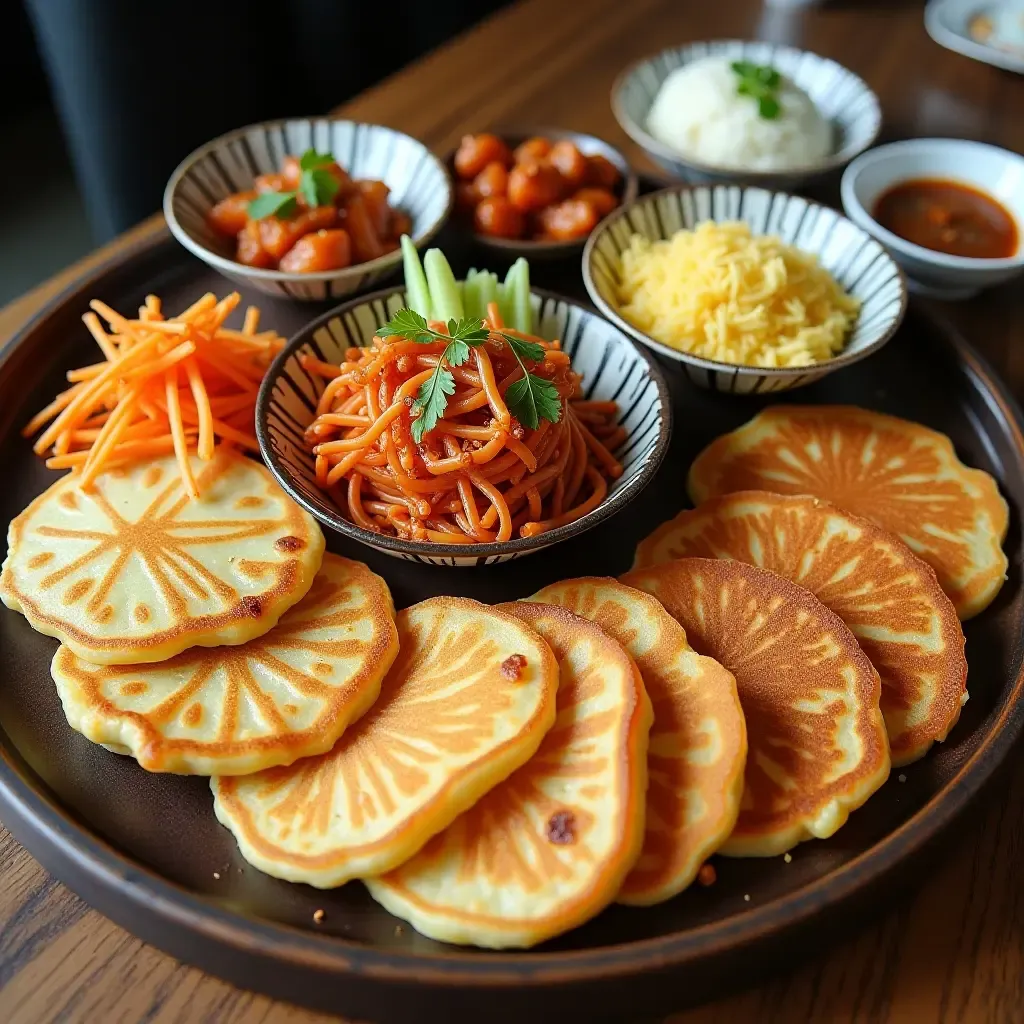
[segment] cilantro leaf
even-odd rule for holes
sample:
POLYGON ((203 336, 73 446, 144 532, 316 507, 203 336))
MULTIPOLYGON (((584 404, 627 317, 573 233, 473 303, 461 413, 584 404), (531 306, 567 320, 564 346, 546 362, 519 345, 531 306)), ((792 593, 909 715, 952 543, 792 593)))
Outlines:
POLYGON ((543 360, 545 352, 544 348, 535 342, 527 341, 505 333, 501 333, 501 337, 510 347, 521 363, 524 361, 539 362, 543 360))
POLYGON ((505 394, 505 400, 510 410, 523 425, 529 429, 537 429, 541 418, 557 424, 561 414, 561 398, 553 383, 532 373, 526 373, 523 377, 509 386, 505 394))
POLYGON ((390 321, 378 329, 377 334, 382 338, 397 336, 421 343, 430 343, 436 340, 435 333, 429 329, 426 319, 419 314, 409 309, 402 309, 397 311, 390 321))
POLYGON ((461 319, 457 321, 450 319, 447 324, 450 337, 462 341, 471 346, 475 346, 485 343, 489 335, 488 330, 483 325, 483 321, 479 320, 461 319))
POLYGON ((431 329, 424 317, 410 309, 402 309, 397 312, 388 323, 377 331, 379 337, 400 336, 420 343, 445 342, 456 341, 472 347, 485 343, 490 333, 483 327, 483 321, 469 319, 449 320, 447 324, 448 334, 431 329))
POLYGON ((326 206, 331 204, 340 187, 339 183, 336 177, 322 168, 303 171, 300 180, 300 188, 309 206, 326 206))
POLYGON ((779 71, 770 65, 759 66, 749 61, 737 61, 730 64, 731 68, 738 78, 737 93, 742 96, 749 96, 757 103, 759 116, 767 120, 776 119, 782 111, 778 93, 782 79, 779 71))
POLYGON ((469 359, 470 353, 470 347, 466 342, 460 339, 453 339, 446 347, 442 355, 441 360, 452 366, 461 366, 469 359))
POLYGON ((447 397, 455 392, 455 381, 453 376, 440 362, 431 377, 422 384, 413 404, 419 411, 419 415, 411 423, 411 434, 415 443, 421 443, 425 434, 434 428, 443 414, 447 404, 447 397))
POLYGON ((247 210, 249 217, 255 220, 260 220, 270 216, 290 217, 297 209, 297 193, 293 191, 287 192, 264 192, 248 203, 247 210))
POLYGON ((412 421, 411 430, 414 441, 420 443, 424 435, 434 428, 446 409, 448 396, 455 391, 454 378, 447 367, 461 366, 469 360, 471 348, 485 343, 489 335, 481 320, 468 319, 448 320, 448 334, 433 330, 423 316, 410 309, 403 309, 396 312, 390 321, 376 332, 380 338, 401 337, 423 344, 444 341, 445 347, 432 374, 421 386, 413 404, 420 414, 412 421))
POLYGON ((328 153, 319 153, 313 148, 309 148, 303 152, 299 160, 300 171, 305 171, 327 166, 335 162, 332 154, 328 153))

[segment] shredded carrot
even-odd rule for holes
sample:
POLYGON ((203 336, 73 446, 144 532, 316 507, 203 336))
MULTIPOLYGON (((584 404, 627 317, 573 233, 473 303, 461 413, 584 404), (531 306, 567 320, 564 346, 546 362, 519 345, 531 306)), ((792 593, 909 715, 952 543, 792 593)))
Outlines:
MULTIPOLYGON (((623 471, 604 439, 620 443, 616 402, 576 401, 580 380, 559 343, 518 335, 545 347, 544 359, 529 371, 551 381, 562 400, 558 422, 541 420, 535 430, 524 427, 511 415, 505 395, 523 373, 509 346, 497 336, 473 349, 473 362, 449 368, 457 390, 449 397, 444 415, 418 444, 413 441, 414 398, 441 359, 444 343, 423 344, 399 337, 376 338, 369 348, 347 350, 339 366, 308 356, 299 357, 305 370, 323 382, 315 420, 306 430, 318 486, 329 493, 355 525, 373 532, 434 543, 471 544, 534 536, 588 514, 606 498, 609 480, 623 471), (577 404, 590 429, 575 415, 577 404)), ((493 331, 501 329, 498 309, 489 308, 487 327, 493 331)))
MULTIPOLYGON (((40 433, 33 447, 51 469, 80 469, 79 486, 88 488, 105 468, 174 451, 187 493, 199 496, 189 459, 192 452, 205 460, 212 458, 217 439, 259 451, 252 429, 258 386, 270 363, 285 343, 274 331, 257 332, 260 316, 257 307, 248 307, 241 330, 223 326, 241 300, 237 292, 218 300, 209 292, 176 317, 165 318, 161 299, 149 294, 133 320, 95 299, 82 319, 105 359, 67 372, 69 386, 25 425, 24 436, 40 433)), ((359 424, 371 429, 373 422, 364 416, 359 424)))

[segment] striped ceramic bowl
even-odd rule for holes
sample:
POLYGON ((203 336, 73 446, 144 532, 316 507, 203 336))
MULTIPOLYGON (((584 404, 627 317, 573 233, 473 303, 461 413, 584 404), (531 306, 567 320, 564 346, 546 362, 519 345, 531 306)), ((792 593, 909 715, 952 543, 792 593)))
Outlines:
POLYGON ((300 154, 310 147, 330 153, 352 177, 382 180, 391 190, 390 202, 405 211, 412 219, 412 236, 418 248, 425 246, 443 225, 452 208, 454 193, 450 178, 443 164, 420 141, 388 127, 329 118, 309 118, 273 121, 235 130, 197 149, 177 167, 164 190, 163 211, 171 232, 189 251, 233 281, 271 295, 311 301, 345 297, 372 287, 398 268, 402 259, 399 250, 368 262, 321 273, 289 273, 248 267, 233 260, 233 244, 209 229, 205 215, 219 201, 230 194, 250 188, 256 175, 278 171, 285 155, 300 154))
POLYGON ((894 334, 902 320, 907 304, 906 283, 898 266, 879 242, 833 209, 797 197, 753 187, 729 186, 675 186, 647 195, 609 215, 591 234, 583 254, 583 278, 591 299, 610 320, 666 360, 679 364, 693 382, 708 389, 737 393, 759 393, 786 390, 811 383, 836 370, 862 360, 881 348, 894 334), (809 366, 794 368, 764 368, 724 363, 691 355, 662 343, 629 322, 618 310, 621 255, 637 232, 653 241, 668 239, 675 233, 706 221, 745 221, 755 235, 776 235, 786 243, 814 255, 847 292, 861 301, 860 312, 842 351, 833 358, 809 366))
POLYGON ((765 42, 730 40, 695 43, 667 50, 629 66, 614 82, 611 99, 614 114, 624 130, 659 165, 675 177, 694 182, 736 182, 788 189, 825 173, 841 168, 873 144, 881 129, 882 117, 878 98, 862 79, 836 62, 806 51, 765 42), (711 166, 682 155, 654 137, 647 131, 647 119, 658 89, 673 70, 707 56, 720 56, 774 66, 808 94, 824 118, 833 125, 833 151, 821 161, 788 171, 743 171, 711 166))
POLYGON ((256 429, 263 457, 281 484, 295 500, 329 528, 387 554, 408 560, 447 566, 475 566, 510 561, 583 533, 623 509, 653 478, 667 450, 671 429, 671 405, 666 382, 656 363, 617 328, 578 303, 541 290, 533 290, 532 301, 538 333, 548 339, 560 338, 582 380, 584 397, 595 400, 616 400, 620 407, 619 421, 627 433, 616 453, 624 468, 622 476, 610 484, 608 496, 594 511, 573 522, 533 538, 516 538, 503 543, 481 543, 470 546, 408 541, 362 529, 346 519, 331 497, 316 485, 312 455, 302 436, 313 419, 324 381, 306 372, 299 361, 303 353, 334 364, 342 361, 347 347, 368 346, 381 326, 407 304, 404 290, 392 287, 349 302, 315 320, 291 339, 264 377, 257 404, 256 429))

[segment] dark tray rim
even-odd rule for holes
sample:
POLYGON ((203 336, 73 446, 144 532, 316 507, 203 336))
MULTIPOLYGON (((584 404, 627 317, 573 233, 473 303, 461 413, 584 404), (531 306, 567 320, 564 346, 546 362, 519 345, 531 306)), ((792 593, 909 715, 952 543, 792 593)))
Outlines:
MULTIPOLYGON (((46 792, 45 783, 7 747, 0 731, 0 817, 15 837, 43 866, 116 923, 173 954, 195 961, 194 953, 215 950, 229 959, 209 966, 215 972, 246 959, 287 963, 308 971, 404 984, 482 989, 588 983, 694 965, 799 927, 877 883, 931 844, 959 817, 1006 758, 1024 728, 1024 666, 975 752, 960 766, 954 779, 909 819, 868 850, 805 887, 738 915, 669 936, 611 945, 587 951, 495 953, 448 951, 428 955, 378 950, 328 934, 317 935, 292 926, 256 920, 209 903, 137 863, 94 834, 46 792), (180 939, 183 932, 199 944, 190 957, 180 939)), ((1024 415, 985 359, 949 324, 914 303, 920 314, 955 352, 1006 431, 1024 468, 1024 415)), ((165 229, 143 239, 80 276, 51 300, 0 349, 0 374, 53 312, 135 258, 151 255, 162 245, 182 259, 191 260, 165 229)))

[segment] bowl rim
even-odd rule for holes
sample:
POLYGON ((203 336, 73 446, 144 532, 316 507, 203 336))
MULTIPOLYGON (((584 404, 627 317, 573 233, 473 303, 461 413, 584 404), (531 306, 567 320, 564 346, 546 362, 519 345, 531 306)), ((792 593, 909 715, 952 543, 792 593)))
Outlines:
POLYGON ((360 127, 378 128, 404 138, 421 147, 428 161, 433 161, 440 171, 448 193, 445 208, 436 220, 412 240, 418 249, 427 243, 441 230, 454 208, 455 195, 454 182, 443 161, 420 139, 386 125, 331 116, 309 116, 280 118, 256 122, 231 130, 197 147, 178 164, 165 185, 162 201, 162 212, 172 235, 191 253, 223 273, 241 275, 257 280, 293 283, 335 281, 385 270, 401 261, 401 250, 397 249, 372 260, 329 271, 299 273, 250 267, 214 252, 193 238, 178 220, 173 210, 173 201, 182 180, 195 162, 220 147, 257 129, 270 129, 294 123, 342 123, 360 127))
MULTIPOLYGON (((364 530, 337 514, 328 514, 308 500, 279 461, 272 445, 268 418, 274 387, 286 364, 299 349, 306 345, 315 332, 332 320, 358 307, 405 292, 404 284, 393 284, 339 304, 308 323, 291 337, 267 370, 257 397, 255 427, 262 458, 278 482, 294 501, 317 519, 345 537, 378 549, 419 558, 473 558, 478 566, 491 557, 506 554, 523 554, 542 549, 585 532, 618 512, 637 496, 653 479, 665 458, 671 437, 673 422, 671 397, 665 376, 655 359, 616 325, 611 324, 645 361, 661 407, 661 424, 652 454, 633 480, 602 502, 596 509, 574 521, 532 538, 513 538, 508 541, 471 544, 440 544, 424 541, 410 541, 364 530)), ((583 302, 550 290, 531 286, 531 293, 543 299, 563 302, 599 319, 605 319, 583 302)))
MULTIPOLYGON (((933 250, 905 239, 886 228, 875 218, 855 193, 857 180, 866 168, 885 163, 899 154, 938 149, 985 151, 1004 160, 1008 164, 1019 164, 1024 172, 1024 157, 1004 148, 975 140, 932 137, 901 140, 885 144, 863 153, 853 160, 843 173, 839 189, 844 210, 851 219, 890 249, 936 267, 954 271, 992 271, 1024 268, 1024 220, 1012 211, 1006 210, 1017 227, 1018 251, 1010 257, 984 258, 958 256, 933 250)), ((944 179, 962 183, 989 194, 987 189, 966 173, 944 177, 944 179)), ((886 188, 914 178, 902 176, 892 178, 886 188)))
POLYGON ((883 117, 879 98, 861 76, 832 58, 792 46, 761 41, 731 38, 697 41, 670 47, 631 62, 616 77, 611 88, 610 103, 616 120, 631 139, 647 151, 670 163, 681 164, 705 175, 741 178, 751 184, 765 184, 796 176, 823 174, 843 166, 873 146, 881 132, 883 117), (800 56, 810 56, 821 62, 834 64, 856 79, 871 102, 870 114, 873 122, 869 136, 862 144, 835 152, 821 160, 782 169, 770 170, 753 170, 709 164, 681 154, 652 136, 626 112, 622 98, 625 83, 642 67, 669 53, 680 53, 711 45, 769 46, 773 53, 784 51, 800 56))
POLYGON ((924 14, 925 26, 928 35, 939 45, 971 59, 1024 75, 1024 58, 979 41, 968 35, 966 22, 959 27, 948 24, 946 18, 963 17, 978 10, 978 4, 971 0, 935 0, 927 4, 924 14))
POLYGON ((902 267, 872 234, 833 207, 790 193, 737 183, 693 185, 679 183, 642 195, 627 207, 623 205, 601 221, 588 238, 582 257, 582 275, 588 295, 604 316, 642 343, 671 359, 720 373, 777 377, 813 374, 819 371, 829 372, 858 362, 874 353, 890 340, 903 321, 909 301, 906 277, 902 267), (878 258, 890 263, 897 275, 900 302, 897 314, 872 342, 856 352, 842 352, 829 359, 799 367, 762 367, 717 361, 678 350, 652 337, 628 321, 602 297, 594 282, 591 270, 592 257, 599 239, 615 223, 639 205, 665 196, 685 193, 711 192, 720 188, 729 189, 756 190, 772 197, 781 196, 788 200, 798 199, 811 208, 825 209, 845 221, 866 240, 876 241, 882 250, 868 266, 873 266, 878 258))
MULTIPOLYGON (((520 137, 523 141, 534 136, 548 136, 556 139, 586 139, 600 144, 615 154, 620 162, 619 170, 623 173, 622 197, 618 206, 633 202, 639 192, 639 176, 624 153, 616 146, 599 136, 569 128, 561 128, 546 126, 512 125, 495 127, 491 132, 507 142, 520 137)), ((533 255, 538 258, 558 254, 570 255, 575 251, 581 250, 588 236, 564 241, 544 241, 497 238, 479 234, 469 225, 460 225, 460 230, 480 245, 506 254, 533 255)), ((454 158, 458 148, 456 144, 441 159, 453 182, 457 184, 459 180, 454 168, 454 158)))

